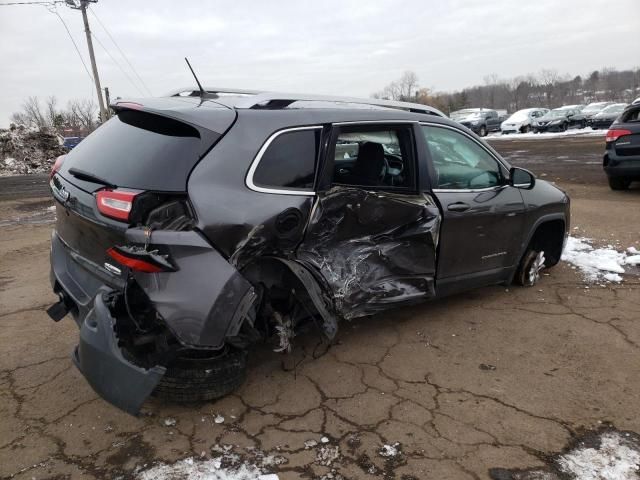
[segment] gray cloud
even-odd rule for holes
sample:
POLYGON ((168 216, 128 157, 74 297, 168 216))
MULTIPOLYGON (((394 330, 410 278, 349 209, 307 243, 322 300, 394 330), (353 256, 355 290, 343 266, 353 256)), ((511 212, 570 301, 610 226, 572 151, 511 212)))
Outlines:
MULTIPOLYGON (((606 65, 625 69, 640 64, 636 43, 640 4, 637 0, 617 0, 613 16, 604 1, 592 0, 537 0, 533 2, 456 0, 351 2, 337 1, 313 2, 290 0, 276 2, 148 1, 103 0, 91 7, 110 30, 155 96, 193 83, 182 57, 188 56, 205 84, 288 91, 368 96, 410 68, 418 74, 421 85, 440 90, 450 90, 481 83, 484 76, 494 72, 503 78, 553 68, 570 74, 583 74, 606 65)), ((94 97, 93 87, 59 19, 42 6, 0 7, 0 87, 0 126, 7 124, 10 113, 18 109, 24 97, 56 95, 63 104, 70 98, 94 97)), ((102 84, 109 87, 113 96, 140 96, 144 89, 131 83, 99 45, 95 44, 102 84)), ((88 63, 80 13, 59 5, 58 10, 66 22, 88 63)), ((90 16, 93 31, 123 67, 127 67, 94 17, 90 16)))

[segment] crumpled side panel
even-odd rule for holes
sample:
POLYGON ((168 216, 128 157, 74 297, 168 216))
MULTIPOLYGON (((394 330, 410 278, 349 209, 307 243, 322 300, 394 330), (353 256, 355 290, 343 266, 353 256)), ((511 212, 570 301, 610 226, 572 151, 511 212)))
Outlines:
POLYGON ((304 240, 297 252, 297 259, 319 271, 331 288, 336 310, 345 318, 353 318, 378 312, 397 304, 415 303, 434 296, 434 287, 436 252, 441 216, 436 205, 428 195, 411 196, 369 191, 353 188, 337 187, 317 197, 304 240))

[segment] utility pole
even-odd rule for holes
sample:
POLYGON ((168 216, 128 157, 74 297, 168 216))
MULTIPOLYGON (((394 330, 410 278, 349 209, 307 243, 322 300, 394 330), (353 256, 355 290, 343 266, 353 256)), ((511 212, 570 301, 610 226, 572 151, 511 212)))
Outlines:
POLYGON ((81 10, 89 53, 93 75, 100 111, 100 118, 103 122, 107 120, 109 115, 104 102, 95 57, 87 13, 88 4, 97 2, 97 0, 79 0, 79 7, 75 0, 66 0, 67 5, 72 8, 81 10))

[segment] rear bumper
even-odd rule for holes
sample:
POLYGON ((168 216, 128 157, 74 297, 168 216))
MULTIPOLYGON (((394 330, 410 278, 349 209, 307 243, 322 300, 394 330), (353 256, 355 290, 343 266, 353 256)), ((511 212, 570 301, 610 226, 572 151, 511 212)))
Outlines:
POLYGON ((612 157, 607 154, 606 153, 603 162, 603 168, 608 177, 620 177, 632 179, 640 179, 640 156, 626 157, 612 157))
POLYGON ((72 360, 94 390, 103 398, 115 406, 133 415, 138 415, 141 406, 157 385, 165 373, 165 368, 161 366, 145 369, 137 366, 126 359, 118 345, 118 340, 115 333, 115 321, 104 299, 118 290, 104 284, 96 273, 87 269, 73 255, 54 231, 52 236, 50 281, 54 290, 60 297, 60 310, 71 313, 80 330, 79 335, 79 342, 72 355, 72 360))
MULTIPOLYGON (((53 231, 51 245, 51 286, 61 299, 49 312, 53 320, 59 320, 67 313, 71 313, 80 330, 80 338, 72 359, 94 390, 107 401, 131 414, 137 414, 142 404, 163 377, 166 369, 161 364, 146 369, 139 366, 135 354, 121 348, 125 338, 118 338, 119 333, 128 339, 136 334, 124 333, 115 326, 124 326, 124 319, 114 316, 113 297, 122 295, 126 281, 108 272, 75 252, 53 231)), ((123 265, 124 278, 130 275, 142 290, 166 331, 183 347, 215 350, 223 347, 227 338, 236 335, 257 297, 254 288, 195 231, 155 231, 152 238, 154 244, 166 248, 178 267, 178 271, 155 273, 127 272, 123 265)), ((137 228, 127 232, 128 243, 139 244, 145 239, 137 228)), ((157 359, 153 363, 164 363, 157 359)))
POLYGON ((142 405, 163 377, 166 370, 163 366, 155 366, 149 369, 138 367, 125 359, 118 345, 118 341, 114 333, 115 321, 105 303, 105 299, 111 291, 104 287, 95 297, 93 307, 84 318, 80 327, 80 340, 73 353, 73 360, 75 364, 91 386, 101 397, 115 406, 133 415, 137 415, 142 405))

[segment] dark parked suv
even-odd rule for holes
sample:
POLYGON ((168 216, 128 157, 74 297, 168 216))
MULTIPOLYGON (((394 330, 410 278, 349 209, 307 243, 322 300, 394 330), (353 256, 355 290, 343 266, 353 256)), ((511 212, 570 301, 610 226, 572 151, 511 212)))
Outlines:
POLYGON ((614 190, 623 190, 628 188, 632 181, 640 181, 640 99, 637 99, 623 111, 607 131, 605 153, 603 159, 603 167, 607 176, 610 187, 614 190))
POLYGON ((150 393, 174 401, 210 400, 233 391, 244 379, 247 352, 256 341, 273 340, 276 351, 290 351, 294 335, 303 328, 315 328, 328 340, 335 336, 339 320, 355 318, 489 284, 536 284, 541 269, 558 263, 569 224, 569 199, 562 191, 522 169, 512 167, 473 133, 428 106, 406 103, 210 89, 205 93, 112 104, 117 114, 54 164, 50 184, 57 208, 57 223, 51 239, 51 283, 60 300, 48 310, 55 321, 71 313, 80 329, 80 340, 72 359, 94 389, 108 401, 134 415, 150 393))

